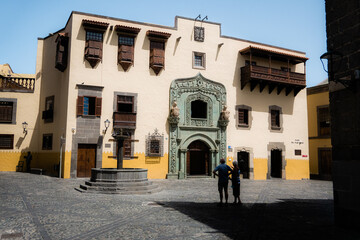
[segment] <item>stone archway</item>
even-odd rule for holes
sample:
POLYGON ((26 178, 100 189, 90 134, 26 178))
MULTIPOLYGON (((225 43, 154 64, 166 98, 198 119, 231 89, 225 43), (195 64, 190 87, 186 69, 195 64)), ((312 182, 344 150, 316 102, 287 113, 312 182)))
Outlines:
POLYGON ((194 140, 188 147, 188 149, 186 159, 186 172, 187 176, 200 175, 206 175, 208 176, 211 171, 210 170, 210 150, 208 146, 203 142, 199 140, 194 140))

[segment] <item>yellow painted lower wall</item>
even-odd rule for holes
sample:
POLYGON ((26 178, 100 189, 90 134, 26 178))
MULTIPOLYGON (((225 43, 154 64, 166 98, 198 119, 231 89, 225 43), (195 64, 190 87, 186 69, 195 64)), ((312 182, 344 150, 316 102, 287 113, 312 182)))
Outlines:
MULTIPOLYGON (((131 160, 124 160, 123 165, 124 168, 141 168, 148 169, 148 178, 151 179, 165 179, 168 172, 168 154, 164 154, 164 156, 162 157, 147 157, 146 158, 145 153, 137 153, 133 155, 138 158, 136 158, 131 160)), ((116 163, 117 165, 116 159, 112 158, 112 153, 103 153, 103 168, 116 168, 116 163)))
POLYGON ((61 177, 66 178, 70 178, 71 161, 71 151, 67 151, 65 152, 64 152, 62 157, 63 161, 63 167, 62 165, 63 172, 63 176, 61 177))
POLYGON ((310 175, 309 168, 309 160, 302 160, 290 159, 286 159, 286 165, 285 169, 286 173, 286 179, 289 180, 294 180, 309 179, 310 175))
POLYGON ((26 171, 26 162, 24 158, 27 154, 26 152, 21 152, 5 151, 1 151, 0 154, 0 171, 16 171, 16 166, 20 165, 19 164, 19 161, 23 161, 24 162, 23 171, 26 171))
POLYGON ((267 179, 268 165, 267 166, 268 159, 264 158, 255 158, 253 159, 254 167, 254 180, 265 180, 267 179))

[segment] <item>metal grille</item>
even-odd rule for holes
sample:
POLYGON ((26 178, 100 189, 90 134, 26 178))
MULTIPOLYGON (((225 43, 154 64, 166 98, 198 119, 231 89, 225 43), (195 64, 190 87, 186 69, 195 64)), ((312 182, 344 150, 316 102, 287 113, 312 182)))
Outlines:
POLYGON ((124 45, 133 46, 134 44, 134 38, 131 37, 119 36, 119 45, 124 45))
POLYGON ((86 34, 86 40, 89 41, 89 40, 93 41, 97 41, 102 42, 103 40, 103 35, 102 33, 94 32, 87 31, 86 34))
POLYGON ((13 149, 13 145, 14 135, 6 134, 0 134, 0 149, 13 149))

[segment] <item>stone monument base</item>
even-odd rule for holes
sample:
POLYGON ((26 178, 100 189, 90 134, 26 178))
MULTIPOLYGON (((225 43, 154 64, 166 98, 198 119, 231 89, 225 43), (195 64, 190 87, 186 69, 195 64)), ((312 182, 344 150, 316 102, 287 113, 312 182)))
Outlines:
POLYGON ((76 190, 86 193, 94 193, 117 194, 149 194, 160 191, 160 187, 147 179, 147 169, 131 168, 122 169, 110 168, 93 168, 91 171, 91 176, 90 181, 86 181, 84 185, 80 185, 80 188, 76 188, 76 190))

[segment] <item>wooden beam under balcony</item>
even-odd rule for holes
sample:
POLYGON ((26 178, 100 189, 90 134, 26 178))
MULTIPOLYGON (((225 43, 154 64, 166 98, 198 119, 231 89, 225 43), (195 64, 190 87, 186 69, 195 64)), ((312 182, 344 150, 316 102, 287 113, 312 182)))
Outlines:
POLYGON ((113 127, 116 128, 132 129, 136 129, 136 113, 118 112, 114 112, 113 115, 113 127))
POLYGON ((269 94, 277 87, 277 94, 280 94, 283 89, 286 88, 286 96, 292 91, 294 91, 294 96, 296 96, 300 90, 306 87, 306 83, 305 74, 285 71, 278 69, 260 66, 255 66, 249 65, 241 68, 241 89, 243 89, 249 82, 250 86, 250 90, 253 91, 258 84, 261 93, 267 85, 269 89, 269 94))

